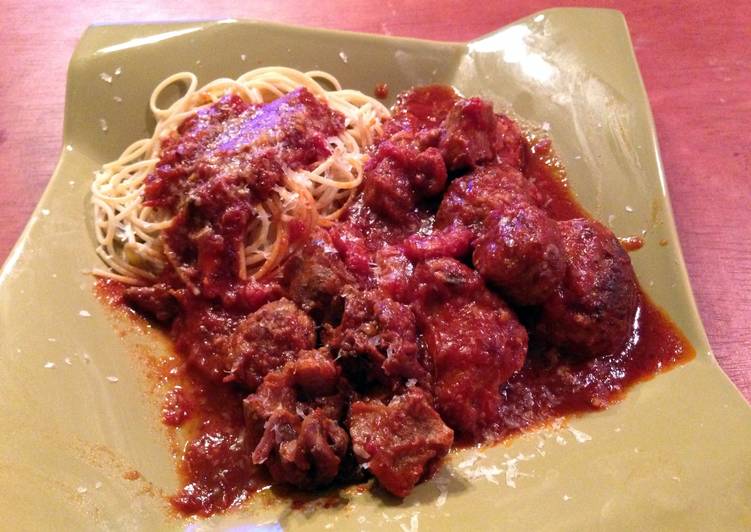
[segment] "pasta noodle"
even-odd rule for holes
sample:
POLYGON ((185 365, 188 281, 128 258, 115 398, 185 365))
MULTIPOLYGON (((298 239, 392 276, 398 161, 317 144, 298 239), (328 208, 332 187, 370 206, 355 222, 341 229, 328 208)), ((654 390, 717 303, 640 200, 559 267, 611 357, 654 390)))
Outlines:
POLYGON ((151 138, 141 139, 128 146, 117 159, 106 164, 96 173, 91 189, 95 232, 98 245, 96 251, 108 268, 93 270, 96 275, 112 278, 132 286, 152 283, 171 260, 160 237, 161 232, 171 224, 173 213, 143 204, 143 192, 146 179, 155 169, 159 161, 162 142, 174 134, 182 122, 200 109, 211 105, 230 92, 253 104, 267 103, 300 87, 304 87, 345 118, 345 129, 339 136, 328 139, 331 154, 311 169, 286 170, 281 186, 275 188, 272 197, 254 207, 255 212, 247 228, 244 247, 238 251, 239 260, 237 274, 240 279, 261 278, 270 274, 290 254, 288 224, 294 218, 310 231, 315 225, 330 226, 346 209, 362 181, 367 149, 382 132, 382 121, 390 115, 388 109, 378 101, 358 91, 342 89, 336 77, 321 71, 302 72, 286 67, 266 67, 247 72, 236 79, 222 78, 214 80, 199 88, 197 76, 189 71, 172 74, 157 85, 148 101, 157 123, 151 138), (188 86, 185 94, 165 109, 158 106, 160 97, 166 88, 178 82, 188 86), (324 83, 331 85, 332 91, 325 88, 324 83))

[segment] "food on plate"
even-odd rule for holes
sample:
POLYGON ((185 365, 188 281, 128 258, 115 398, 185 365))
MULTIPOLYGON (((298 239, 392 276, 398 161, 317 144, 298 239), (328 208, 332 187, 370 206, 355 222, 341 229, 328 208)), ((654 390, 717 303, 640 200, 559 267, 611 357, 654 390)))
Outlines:
POLYGON ((551 160, 550 141, 525 132, 517 122, 480 98, 463 96, 451 86, 434 85, 402 91, 392 109, 359 92, 342 89, 330 74, 277 67, 254 70, 235 80, 219 79, 199 89, 195 75, 181 72, 164 80, 149 101, 158 123, 152 137, 135 142, 97 174, 91 189, 98 251, 107 268, 97 270, 102 288, 170 333, 178 359, 164 378, 173 388, 166 393, 164 422, 184 430, 190 440, 180 455, 186 484, 170 500, 184 513, 208 515, 237 504, 268 483, 308 490, 358 483, 374 477, 385 490, 401 498, 436 471, 452 446, 496 442, 562 415, 603 408, 620 398, 629 385, 689 356, 690 346, 640 289, 628 255, 612 231, 590 217, 572 200, 551 160), (156 106, 163 89, 177 81, 187 84, 187 93, 166 109, 156 106))

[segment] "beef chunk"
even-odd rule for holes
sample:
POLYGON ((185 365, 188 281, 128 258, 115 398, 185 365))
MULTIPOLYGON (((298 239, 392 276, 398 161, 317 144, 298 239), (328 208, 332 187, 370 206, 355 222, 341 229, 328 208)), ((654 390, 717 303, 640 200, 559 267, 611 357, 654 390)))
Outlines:
POLYGON ((430 85, 415 88, 399 94, 392 113, 392 121, 386 126, 386 133, 390 135, 404 131, 416 133, 428 131, 438 128, 452 109, 455 103, 459 100, 459 96, 452 87, 445 85, 430 85))
POLYGON ((566 267, 556 222, 551 219, 540 209, 530 204, 504 204, 490 214, 484 223, 485 229, 476 241, 473 257, 473 262, 478 272, 487 280, 499 287, 514 302, 521 305, 536 305, 546 300, 561 283, 566 267))
POLYGON ((359 228, 352 224, 342 223, 337 223, 328 230, 334 246, 340 254, 348 271, 364 281, 370 275, 370 251, 363 235, 359 228))
POLYGON ((400 247, 387 246, 375 253, 375 278, 378 288, 391 298, 400 302, 408 302, 410 298, 409 289, 410 281, 413 271, 413 266, 400 247))
POLYGON ((168 323, 176 316, 180 308, 178 300, 178 291, 167 285, 162 283, 158 283, 151 286, 141 287, 130 287, 125 290, 124 294, 124 298, 127 303, 138 310, 156 318, 157 321, 168 323))
POLYGON ((470 98, 457 101, 449 113, 442 125, 441 137, 439 146, 449 170, 456 170, 469 167, 473 167, 484 162, 490 162, 495 156, 496 118, 491 104, 479 98, 470 98))
POLYGON ((337 321, 340 316, 343 302, 340 297, 341 291, 346 285, 355 284, 355 279, 347 270, 329 236, 325 231, 320 230, 311 235, 311 241, 290 258, 284 268, 282 284, 286 289, 288 297, 319 322, 337 321))
POLYGON ((473 236, 472 232, 462 225, 457 224, 443 229, 436 230, 428 234, 415 233, 406 239, 404 243, 405 254, 413 261, 423 261, 431 258, 446 257, 461 258, 468 254, 473 236))
POLYGON ((434 394, 438 411, 449 426, 462 436, 474 440, 481 439, 483 429, 496 419, 501 400, 500 387, 511 375, 522 367, 526 356, 528 334, 509 308, 486 288, 478 273, 453 259, 442 258, 427 261, 415 267, 414 284, 416 313, 427 350, 432 358, 434 375, 434 394))
POLYGON ((413 212, 419 199, 436 195, 444 190, 447 179, 447 171, 440 152, 435 148, 430 147, 420 151, 410 144, 384 141, 379 146, 376 152, 366 165, 363 186, 363 196, 365 204, 378 213, 391 221, 405 223, 411 222, 414 216, 413 212))
POLYGON ((240 322, 228 341, 227 363, 230 374, 225 378, 225 382, 241 382, 252 391, 256 389, 266 374, 296 357, 298 351, 314 348, 316 339, 315 325, 311 318, 287 298, 266 304, 240 322))
POLYGON ((447 427, 433 408, 426 394, 417 388, 412 388, 403 395, 394 397, 387 406, 378 401, 358 401, 352 404, 349 416, 350 431, 354 452, 359 462, 364 463, 387 491, 399 497, 406 497, 418 482, 430 477, 438 467, 441 458, 446 455, 453 442, 453 431, 447 427))
POLYGON ((275 481, 306 489, 312 489, 330 484, 337 476, 340 466, 349 446, 349 437, 338 422, 342 414, 343 400, 337 393, 339 370, 327 350, 301 351, 297 360, 289 362, 283 367, 269 373, 254 394, 249 395, 244 402, 247 435, 252 452, 252 462, 257 465, 264 464, 275 481))
POLYGON ((542 197, 534 184, 528 180, 517 169, 502 163, 496 165, 481 167, 453 181, 444 195, 436 216, 436 227, 441 228, 447 227, 455 223, 460 223, 471 229, 477 237, 481 233, 484 220, 492 211, 504 204, 515 205, 521 203, 542 204, 542 197))
POLYGON ((183 310, 173 322, 172 327, 172 335, 174 339, 176 350, 186 357, 188 365, 201 373, 212 382, 219 383, 227 376, 228 365, 227 361, 228 339, 238 320, 237 316, 218 306, 197 298, 187 297, 182 299, 181 305, 183 310))
POLYGON ((498 160, 520 170, 524 168, 527 156, 527 143, 519 126, 516 122, 507 116, 498 114, 496 117, 496 132, 494 149, 498 160))
POLYGON ((397 302, 378 291, 361 292, 349 289, 345 296, 346 302, 341 324, 335 329, 329 327, 326 336, 326 343, 337 350, 337 359, 351 382, 360 390, 366 390, 369 385, 376 383, 384 384, 394 388, 404 380, 413 379, 427 385, 428 376, 418 357, 417 337, 415 318, 409 306, 397 302))
POLYGON ((522 169, 526 150, 526 143, 518 125, 507 116, 494 114, 491 104, 479 98, 470 98, 457 101, 440 127, 441 133, 439 147, 449 170, 459 170, 498 160, 502 161, 517 169, 522 169))
POLYGON ((540 327, 550 340, 568 354, 585 358, 591 358, 611 353, 621 348, 630 334, 640 297, 629 257, 611 231, 597 222, 585 219, 574 219, 558 223, 567 267, 563 283, 543 305, 543 317, 540 327))

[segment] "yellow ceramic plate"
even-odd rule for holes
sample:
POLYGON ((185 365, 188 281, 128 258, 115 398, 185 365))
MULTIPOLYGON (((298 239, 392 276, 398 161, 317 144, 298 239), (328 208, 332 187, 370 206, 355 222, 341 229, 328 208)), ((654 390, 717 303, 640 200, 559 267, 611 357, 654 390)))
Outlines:
POLYGON ((47 191, 0 275, 0 527, 10 529, 168 529, 267 524, 265 529, 341 530, 746 529, 751 528, 751 411, 715 363, 692 300, 667 197, 650 111, 622 16, 613 10, 568 9, 545 11, 469 43, 437 43, 234 21, 202 23, 92 27, 85 33, 70 63, 62 156, 47 191), (583 205, 621 236, 645 233, 646 247, 631 255, 641 283, 654 300, 668 312, 698 351, 695 360, 636 387, 622 403, 603 412, 569 420, 560 429, 526 435, 504 446, 454 454, 440 474, 401 502, 378 494, 344 491, 341 506, 305 513, 261 496, 239 510, 204 521, 173 516, 163 496, 178 487, 175 466, 142 358, 159 356, 168 349, 156 333, 121 322, 92 295, 92 278, 82 273, 96 264, 88 198, 92 172, 153 127, 146 102, 154 85, 168 75, 181 70, 194 70, 202 82, 221 76, 234 76, 261 65, 286 65, 303 70, 324 69, 336 75, 344 85, 371 93, 377 83, 388 82, 392 95, 412 85, 439 82, 454 84, 468 95, 480 95, 547 130, 569 172, 571 186, 583 205), (136 481, 123 478, 132 469, 141 473, 136 481))

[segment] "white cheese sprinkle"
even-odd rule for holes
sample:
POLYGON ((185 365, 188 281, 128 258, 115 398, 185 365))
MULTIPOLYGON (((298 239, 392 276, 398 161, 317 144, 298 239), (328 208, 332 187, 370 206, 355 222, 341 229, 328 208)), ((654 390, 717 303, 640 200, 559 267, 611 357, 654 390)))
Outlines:
POLYGON ((592 437, 589 435, 572 427, 568 427, 568 429, 578 442, 581 443, 592 440, 592 437))
POLYGON ((338 54, 343 63, 348 63, 348 58, 347 54, 343 51, 340 51, 339 54, 338 54))
POLYGON ((86 310, 82 310, 80 311, 79 312, 79 316, 84 317, 89 317, 92 315, 86 310))
POLYGON ((109 84, 111 84, 113 79, 111 75, 105 72, 101 72, 98 77, 103 81, 109 84))
POLYGON ((112 383, 116 383, 120 380, 117 377, 113 376, 106 376, 107 380, 112 383))
POLYGON ((44 368, 47 369, 54 369, 56 366, 57 365, 53 362, 47 362, 44 364, 44 368))
POLYGON ((411 515, 409 527, 406 524, 402 523, 399 525, 403 532, 418 532, 419 528, 419 512, 416 512, 411 515))

